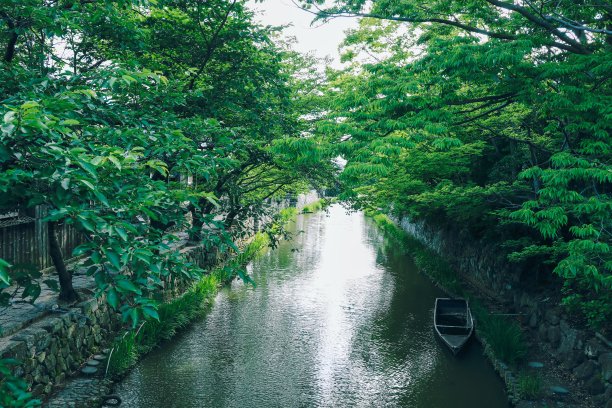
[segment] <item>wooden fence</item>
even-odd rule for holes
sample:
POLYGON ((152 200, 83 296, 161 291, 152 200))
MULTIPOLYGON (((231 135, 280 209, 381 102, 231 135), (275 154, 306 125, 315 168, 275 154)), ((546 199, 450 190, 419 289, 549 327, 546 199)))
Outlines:
MULTIPOLYGON (((0 214, 0 258, 20 268, 41 270, 53 267, 49 252, 48 227, 47 223, 42 221, 46 214, 45 207, 39 206, 32 210, 25 211, 17 209, 13 211, 0 214)), ((60 224, 57 228, 57 237, 65 260, 72 258, 72 250, 85 241, 85 237, 72 225, 60 224)))

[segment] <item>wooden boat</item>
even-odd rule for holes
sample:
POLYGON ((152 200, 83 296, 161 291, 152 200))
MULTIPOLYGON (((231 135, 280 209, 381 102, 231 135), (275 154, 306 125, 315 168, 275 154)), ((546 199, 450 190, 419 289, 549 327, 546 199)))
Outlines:
POLYGON ((467 300, 458 298, 457 299, 445 298, 437 298, 435 302, 434 317, 434 324, 435 330, 444 343, 450 348, 453 354, 457 354, 469 340, 474 330, 474 322, 467 300))

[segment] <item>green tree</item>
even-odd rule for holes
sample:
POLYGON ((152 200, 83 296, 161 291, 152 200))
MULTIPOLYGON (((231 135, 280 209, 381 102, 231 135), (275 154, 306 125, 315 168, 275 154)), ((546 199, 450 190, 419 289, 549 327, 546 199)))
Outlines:
POLYGON ((534 264, 545 262, 563 280, 567 301, 582 309, 594 327, 600 327, 612 316, 612 282, 611 221, 610 115, 611 29, 612 11, 608 5, 569 1, 552 2, 540 1, 510 2, 491 0, 456 1, 440 0, 429 2, 381 0, 368 3, 361 1, 336 1, 332 7, 321 9, 323 2, 303 2, 322 19, 344 16, 362 17, 359 29, 349 34, 345 42, 344 59, 353 63, 350 69, 333 75, 329 89, 330 117, 319 129, 339 145, 338 150, 348 161, 342 177, 349 188, 345 195, 359 205, 377 207, 444 226, 452 224, 469 231, 476 238, 491 237, 513 251, 509 259, 534 264))

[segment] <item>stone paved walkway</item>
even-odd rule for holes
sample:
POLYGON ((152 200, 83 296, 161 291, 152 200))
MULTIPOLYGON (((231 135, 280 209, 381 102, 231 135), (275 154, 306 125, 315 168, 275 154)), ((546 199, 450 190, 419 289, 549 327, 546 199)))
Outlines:
POLYGON ((102 405, 104 397, 109 393, 112 385, 112 381, 108 379, 98 378, 77 377, 69 381, 64 388, 57 392, 50 401, 43 406, 49 408, 64 408, 68 407, 81 408, 87 408, 102 405))
MULTIPOLYGON (((52 313, 62 311, 62 305, 58 304, 58 292, 48 289, 45 284, 41 284, 41 294, 33 304, 21 300, 19 291, 8 307, 0 307, 0 337, 9 337, 25 327, 52 313)), ((73 279, 73 284, 76 290, 80 293, 93 292, 95 284, 92 278, 83 274, 76 273, 73 279)))

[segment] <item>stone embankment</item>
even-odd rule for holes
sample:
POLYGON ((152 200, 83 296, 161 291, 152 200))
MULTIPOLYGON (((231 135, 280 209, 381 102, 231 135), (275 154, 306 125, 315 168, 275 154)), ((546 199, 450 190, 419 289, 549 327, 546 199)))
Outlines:
MULTIPOLYGON (((432 228, 421 222, 412 222, 408 219, 404 219, 399 223, 403 229, 450 262, 454 269, 460 272, 462 279, 485 296, 500 300, 506 312, 523 317, 523 327, 533 338, 543 354, 541 358, 556 363, 555 370, 563 370, 562 376, 572 385, 577 385, 589 394, 594 405, 598 407, 612 408, 612 343, 601 334, 581 327, 574 327, 569 317, 561 308, 558 301, 547 295, 535 294, 520 285, 521 275, 526 272, 506 260, 494 245, 470 240, 455 231, 432 228)), ((562 401, 564 393, 568 391, 565 387, 559 386, 545 391, 555 394, 562 401)))
POLYGON ((110 311, 102 299, 92 299, 67 310, 49 315, 15 334, 0 341, 0 354, 5 358, 12 358, 17 360, 21 363, 15 370, 15 374, 25 379, 27 383, 31 385, 33 394, 43 396, 52 392, 55 385, 63 383, 67 374, 79 370, 86 359, 99 350, 109 341, 113 334, 121 325, 120 320, 114 312, 110 311))

